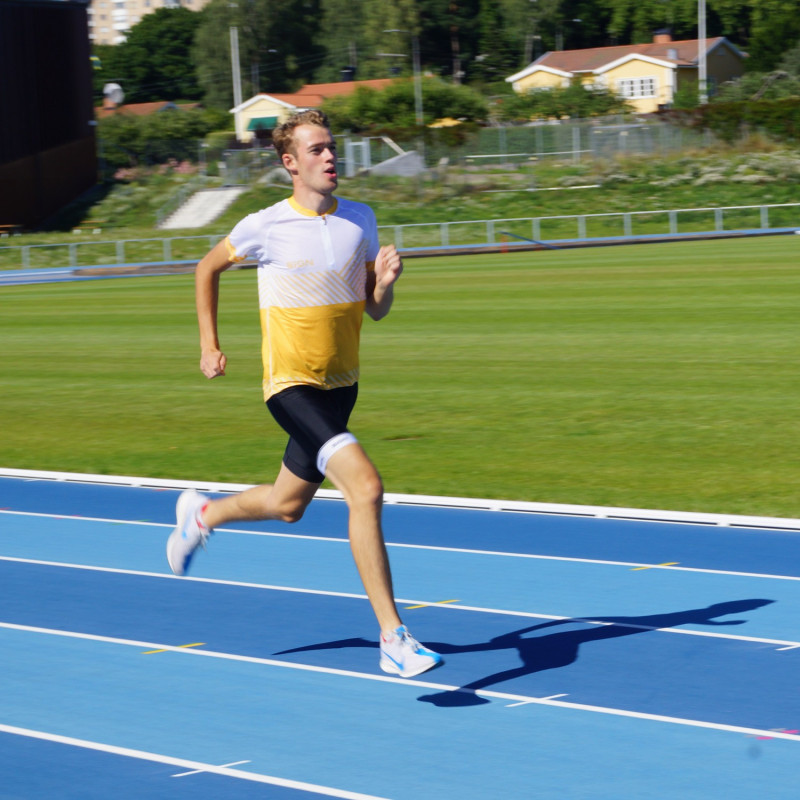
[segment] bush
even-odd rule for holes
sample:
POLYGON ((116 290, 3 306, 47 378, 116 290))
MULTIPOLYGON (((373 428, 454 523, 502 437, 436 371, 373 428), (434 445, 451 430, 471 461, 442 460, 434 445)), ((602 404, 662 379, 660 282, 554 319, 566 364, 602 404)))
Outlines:
POLYGON ((667 121, 687 127, 709 130, 725 142, 732 143, 754 133, 763 133, 778 141, 785 142, 800 142, 800 98, 792 97, 778 100, 749 100, 730 102, 715 102, 688 111, 672 110, 661 113, 661 117, 667 121))
POLYGON ((736 102, 741 102, 753 100, 777 100, 800 96, 800 77, 785 70, 779 70, 768 73, 749 73, 736 80, 727 82, 721 85, 718 92, 712 99, 713 103, 736 102))
MULTIPOLYGON (((378 91, 362 87, 358 88, 352 95, 335 97, 325 101, 322 108, 329 118, 332 129, 364 134, 389 133, 394 136, 399 132, 416 129, 415 85, 413 80, 397 80, 384 90, 378 91)), ((485 120, 488 114, 488 108, 483 97, 469 87, 452 85, 438 79, 425 77, 422 81, 422 101, 424 121, 426 125, 438 119, 447 117, 474 122, 485 120)))
POLYGON ((800 141, 800 98, 789 98, 784 100, 756 100, 728 103, 714 103, 704 107, 702 121, 705 126, 725 141, 732 142, 750 132, 761 131, 774 138, 783 141, 800 141))
POLYGON ((504 98, 496 103, 495 112, 498 119, 504 122, 526 122, 534 120, 573 118, 584 118, 629 112, 631 108, 626 101, 605 89, 584 86, 578 81, 565 88, 538 89, 504 98))
POLYGON ((227 114, 199 109, 182 110, 170 109, 143 116, 136 116, 122 112, 99 120, 98 131, 104 161, 109 168, 131 167, 198 160, 198 142, 210 132, 230 122, 227 114))
POLYGON ((236 142, 236 135, 235 131, 217 131, 209 132, 205 137, 204 144, 211 150, 218 151, 222 151, 229 148, 232 144, 236 142))

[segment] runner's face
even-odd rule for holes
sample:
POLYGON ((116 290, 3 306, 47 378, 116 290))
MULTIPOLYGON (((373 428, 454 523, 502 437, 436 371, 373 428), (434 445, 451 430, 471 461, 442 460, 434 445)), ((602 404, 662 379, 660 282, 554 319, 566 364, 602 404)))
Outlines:
POLYGON ((297 178, 306 188, 324 195, 332 194, 338 184, 338 177, 336 169, 336 144, 329 130, 316 125, 299 125, 294 132, 294 153, 288 153, 283 157, 290 160, 286 165, 290 170, 296 171, 297 178))

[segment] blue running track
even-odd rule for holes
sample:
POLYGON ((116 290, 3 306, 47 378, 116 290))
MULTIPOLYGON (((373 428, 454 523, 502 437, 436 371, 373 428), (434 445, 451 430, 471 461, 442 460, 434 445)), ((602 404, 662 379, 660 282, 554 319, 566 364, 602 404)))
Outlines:
POLYGON ((318 798, 559 798, 720 798, 740 800, 795 798, 800 760, 800 524, 759 528, 458 507, 409 501, 386 505, 385 529, 401 614, 416 637, 445 655, 445 666, 407 681, 379 671, 376 625, 348 551, 345 504, 329 496, 316 499, 301 523, 237 525, 216 532, 186 578, 171 576, 163 553, 180 487, 0 476, 0 798, 318 798))

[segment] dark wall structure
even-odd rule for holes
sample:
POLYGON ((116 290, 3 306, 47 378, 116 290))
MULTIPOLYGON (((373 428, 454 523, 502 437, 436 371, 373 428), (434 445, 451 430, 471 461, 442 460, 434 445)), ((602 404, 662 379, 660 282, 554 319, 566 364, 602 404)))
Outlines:
POLYGON ((87 20, 87 0, 0 0, 0 226, 17 225, 27 229, 34 228, 96 183, 97 166, 91 67, 87 20))

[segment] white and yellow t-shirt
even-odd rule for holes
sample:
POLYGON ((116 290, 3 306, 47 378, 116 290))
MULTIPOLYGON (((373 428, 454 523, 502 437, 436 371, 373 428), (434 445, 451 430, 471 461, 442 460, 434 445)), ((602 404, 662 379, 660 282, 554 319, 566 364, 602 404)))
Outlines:
POLYGON ((367 270, 372 270, 379 247, 376 221, 372 209, 361 203, 338 199, 328 213, 321 215, 300 206, 292 197, 245 218, 234 227, 227 240, 231 260, 235 262, 250 258, 258 260, 259 302, 263 337, 262 354, 264 369, 263 387, 265 400, 283 389, 297 385, 310 385, 328 389, 352 385, 358 380, 360 331, 365 303, 367 270))

